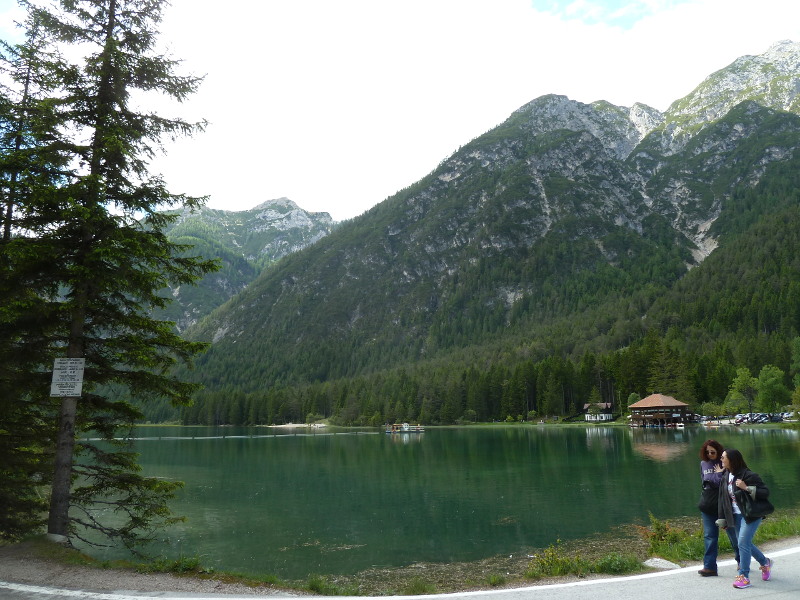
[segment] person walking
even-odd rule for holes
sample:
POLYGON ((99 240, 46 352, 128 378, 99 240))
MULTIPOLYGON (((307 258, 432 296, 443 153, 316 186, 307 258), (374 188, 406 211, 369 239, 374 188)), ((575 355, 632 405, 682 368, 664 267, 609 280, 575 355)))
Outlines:
MULTIPOLYGON (((716 523, 718 516, 718 501, 720 484, 724 470, 722 466, 721 457, 723 450, 722 444, 715 440, 706 440, 700 448, 700 467, 702 491, 698 508, 700 509, 703 528, 704 547, 703 566, 698 572, 702 577, 718 576, 717 563, 719 540, 719 528, 716 523)), ((725 529, 737 562, 739 562, 739 553, 735 527, 725 529)))
POLYGON ((762 581, 769 581, 774 562, 752 543, 753 538, 764 517, 775 509, 768 500, 769 490, 759 475, 748 468, 741 453, 737 449, 727 448, 722 452, 721 459, 724 470, 719 490, 718 503, 719 518, 716 524, 726 529, 735 528, 739 552, 739 563, 738 574, 733 583, 733 588, 742 589, 752 586, 749 578, 751 557, 756 559, 760 566, 762 581))

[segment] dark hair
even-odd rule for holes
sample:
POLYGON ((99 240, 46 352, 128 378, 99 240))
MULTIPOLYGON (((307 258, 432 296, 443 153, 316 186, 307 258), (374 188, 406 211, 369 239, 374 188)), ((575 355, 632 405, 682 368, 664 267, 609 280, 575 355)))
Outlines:
POLYGON ((699 453, 700 459, 704 461, 710 459, 707 455, 707 450, 709 446, 713 447, 717 452, 717 460, 721 460, 721 456, 724 449, 722 445, 718 441, 709 439, 702 445, 699 453))
POLYGON ((728 447, 725 451, 727 457, 730 465, 730 472, 735 474, 740 472, 747 467, 747 466, 740 451, 728 447))

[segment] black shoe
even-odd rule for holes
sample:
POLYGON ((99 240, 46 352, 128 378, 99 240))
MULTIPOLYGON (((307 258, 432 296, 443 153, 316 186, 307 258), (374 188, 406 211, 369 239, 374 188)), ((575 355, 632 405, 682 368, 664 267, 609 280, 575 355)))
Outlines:
POLYGON ((701 576, 705 577, 716 576, 718 575, 717 571, 709 569, 704 568, 698 571, 698 572, 701 576))

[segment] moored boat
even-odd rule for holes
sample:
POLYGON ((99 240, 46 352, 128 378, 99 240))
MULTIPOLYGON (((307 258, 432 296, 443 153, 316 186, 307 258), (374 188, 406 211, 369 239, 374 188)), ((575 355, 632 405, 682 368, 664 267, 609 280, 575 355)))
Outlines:
POLYGON ((386 433, 391 434, 416 433, 424 433, 424 427, 420 425, 410 425, 407 423, 396 423, 391 425, 387 424, 386 433))

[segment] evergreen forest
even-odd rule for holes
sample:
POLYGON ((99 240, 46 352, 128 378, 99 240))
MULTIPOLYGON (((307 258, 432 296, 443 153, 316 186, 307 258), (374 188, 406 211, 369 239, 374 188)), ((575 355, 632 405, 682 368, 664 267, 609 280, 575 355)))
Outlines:
MULTIPOLYGON (((509 323, 507 311, 498 312, 498 324, 492 324, 487 314, 470 328, 453 328, 466 343, 443 339, 441 331, 432 333, 444 350, 429 360, 408 361, 393 368, 380 368, 379 353, 371 354, 363 348, 343 348, 336 354, 343 360, 358 358, 358 375, 258 389, 226 382, 224 368, 213 385, 196 394, 194 404, 177 411, 165 405, 149 415, 152 420, 214 425, 302 423, 326 418, 337 424, 378 426, 388 422, 418 422, 426 424, 452 424, 461 422, 538 420, 552 416, 582 418, 587 404, 610 403, 616 415, 624 415, 628 404, 652 393, 664 393, 688 403, 694 412, 711 416, 758 411, 777 412, 797 403, 800 378, 800 181, 794 168, 788 168, 766 186, 744 192, 731 206, 725 243, 696 268, 677 279, 674 285, 651 283, 632 296, 612 293, 618 283, 595 272, 593 286, 607 288, 602 304, 585 297, 586 284, 580 281, 558 287, 547 309, 552 312, 546 323, 509 323), (740 369, 746 369, 757 382, 766 377, 759 393, 743 394, 736 385, 740 369), (492 335, 499 327, 505 331, 503 337, 492 335), (769 377, 779 372, 778 387, 769 377), (758 209, 759 202, 771 210, 758 209)), ((236 380, 262 381, 261 366, 242 361, 236 371, 236 380)), ((668 281, 669 264, 647 266, 649 281, 668 281)), ((496 269, 487 269, 477 288, 498 286, 492 277, 501 277, 496 269)), ((313 365, 307 372, 300 363, 296 370, 313 374, 313 365)), ((307 359, 312 366, 317 359, 311 354, 307 359)))

